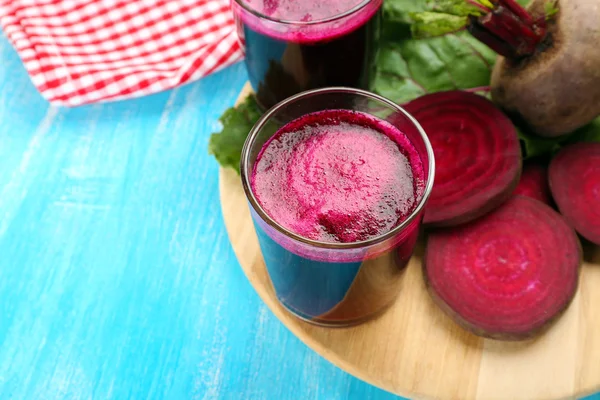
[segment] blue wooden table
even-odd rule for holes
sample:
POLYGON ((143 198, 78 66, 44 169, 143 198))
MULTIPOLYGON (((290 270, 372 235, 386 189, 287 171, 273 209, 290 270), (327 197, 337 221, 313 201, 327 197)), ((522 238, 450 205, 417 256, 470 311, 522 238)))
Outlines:
POLYGON ((0 40, 0 399, 341 399, 398 399, 354 378, 326 362, 295 338, 267 309, 246 280, 231 249, 222 220, 218 191, 218 165, 207 153, 208 134, 220 128, 216 118, 234 102, 247 77, 241 63, 186 87, 135 100, 72 109, 49 107, 32 86, 15 52, 4 38, 0 40))
POLYGON ((319 357, 292 335, 263 304, 245 278, 234 255, 223 224, 218 195, 218 164, 207 153, 208 134, 220 129, 217 119, 225 109, 233 104, 247 77, 241 63, 184 88, 134 100, 71 109, 50 107, 32 86, 17 56, 4 37, 0 38, 0 399, 331 399, 397 399, 350 376, 319 357))

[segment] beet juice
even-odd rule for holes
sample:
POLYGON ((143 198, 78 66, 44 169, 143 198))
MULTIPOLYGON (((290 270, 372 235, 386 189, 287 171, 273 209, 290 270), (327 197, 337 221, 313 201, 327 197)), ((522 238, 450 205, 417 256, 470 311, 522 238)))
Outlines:
POLYGON ((233 9, 244 54, 250 82, 262 107, 266 109, 294 94, 313 88, 340 86, 367 89, 373 77, 382 12, 382 0, 233 0, 233 9))
POLYGON ((249 133, 243 148, 240 167, 242 181, 267 273, 279 303, 295 316, 313 323, 328 326, 347 326, 365 321, 379 314, 388 307, 399 294, 403 268, 413 254, 425 206, 432 190, 435 171, 433 152, 427 136, 417 121, 401 107, 385 98, 361 89, 340 87, 309 90, 281 101, 262 116, 249 133))
MULTIPOLYGON (((251 189, 258 203, 269 217, 285 229, 308 240, 323 243, 349 244, 369 241, 389 233, 413 214, 423 196, 425 185, 424 167, 419 153, 405 134, 391 124, 368 114, 356 111, 335 109, 307 114, 284 125, 263 145, 256 159, 250 180, 251 189)), ((279 240, 267 230, 258 229, 262 252, 272 282, 280 302, 299 317, 315 322, 332 324, 363 320, 383 309, 398 294, 401 270, 411 256, 418 232, 418 222, 415 222, 385 246, 371 248, 364 252, 321 253, 279 240)))
POLYGON ((422 166, 419 156, 406 136, 392 126, 366 114, 347 110, 327 110, 306 115, 289 123, 279 130, 263 147, 255 163, 251 184, 257 200, 269 215, 282 226, 306 238, 319 241, 347 243, 364 241, 388 232, 405 219, 415 208, 423 185, 422 166))

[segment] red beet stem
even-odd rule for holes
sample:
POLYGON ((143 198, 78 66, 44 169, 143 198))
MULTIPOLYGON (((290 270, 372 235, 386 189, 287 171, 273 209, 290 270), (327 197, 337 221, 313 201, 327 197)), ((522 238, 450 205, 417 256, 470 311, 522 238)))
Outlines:
POLYGON ((546 15, 544 14, 539 17, 534 21, 534 25, 538 27, 541 30, 545 32, 547 31, 547 24, 546 15))
POLYGON ((520 20, 529 25, 533 25, 533 19, 529 13, 519 4, 513 0, 501 0, 497 3, 507 8, 517 16, 520 20))
POLYGON ((467 27, 467 29, 471 35, 489 47, 495 52, 500 55, 509 58, 516 58, 517 55, 512 46, 505 41, 489 31, 478 22, 476 17, 471 17, 471 23, 467 27))
POLYGON ((537 35, 531 27, 522 21, 515 15, 508 14, 505 18, 501 12, 501 8, 500 8, 492 13, 492 14, 500 26, 504 26, 508 32, 512 33, 512 38, 515 42, 517 46, 526 46, 525 51, 532 52, 534 51, 539 39, 537 35))
POLYGON ((538 38, 533 30, 522 22, 513 14, 503 12, 506 10, 502 7, 499 8, 488 14, 480 18, 479 22, 486 28, 491 31, 509 46, 516 56, 528 55, 534 52, 538 42, 538 38))
POLYGON ((473 36, 501 55, 513 59, 517 59, 532 55, 546 35, 546 24, 535 20, 526 10, 513 0, 497 0, 492 11, 480 17, 470 17, 467 29, 473 36))
POLYGON ((540 334, 551 326, 569 306, 576 292, 582 260, 582 249, 576 234, 561 215, 550 207, 538 201, 522 196, 514 196, 495 211, 471 223, 452 229, 440 230, 429 235, 423 265, 424 278, 429 292, 437 305, 457 323, 477 335, 500 340, 525 340, 540 334))

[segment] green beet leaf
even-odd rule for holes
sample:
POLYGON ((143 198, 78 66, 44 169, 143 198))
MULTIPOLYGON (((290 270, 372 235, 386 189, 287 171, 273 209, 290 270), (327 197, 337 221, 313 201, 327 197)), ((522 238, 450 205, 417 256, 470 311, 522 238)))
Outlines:
POLYGON ((558 8, 557 1, 549 1, 544 5, 544 9, 545 19, 549 19, 557 13, 558 13, 559 9, 558 8))
POLYGON ((469 2, 465 0, 430 0, 426 2, 425 10, 410 13, 411 23, 411 33, 414 38, 426 38, 440 36, 462 30, 469 24, 468 16, 474 16, 478 17, 485 14, 489 10, 493 8, 492 4, 486 0, 475 1, 469 2))
MULTIPOLYGON (((426 38, 440 36, 466 29, 469 22, 468 16, 480 17, 493 10, 496 6, 489 0, 428 0, 419 10, 409 12, 410 25, 413 38, 426 38)), ((529 0, 516 0, 522 5, 526 5, 529 0)), ((553 13, 555 9, 550 2, 550 7, 548 12, 553 13)))
POLYGON ((575 143, 582 142, 600 142, 600 118, 597 118, 589 124, 576 131, 571 134, 554 138, 543 138, 527 132, 522 129, 518 129, 519 135, 522 145, 523 158, 527 159, 545 155, 553 155, 557 152, 564 146, 575 143))
POLYGON ((378 61, 378 70, 372 90, 377 93, 400 104, 410 101, 421 95, 432 92, 457 89, 469 89, 489 85, 491 70, 496 58, 495 53, 465 32, 440 37, 425 39, 413 39, 402 41, 385 43, 382 47, 378 61))
POLYGON ((525 130, 517 127, 517 130, 521 144, 522 154, 524 160, 541 156, 554 154, 561 148, 561 144, 566 141, 566 137, 558 138, 546 138, 540 137, 528 132, 525 130))
POLYGON ((427 10, 427 1, 423 0, 384 0, 384 13, 385 23, 390 22, 403 23, 409 25, 412 23, 411 14, 425 11, 427 10))
POLYGON ((254 96, 250 95, 243 102, 236 107, 228 108, 219 120, 223 126, 222 132, 211 134, 208 148, 210 153, 214 156, 222 167, 231 167, 239 173, 240 160, 242 149, 246 139, 250 131, 262 114, 254 96))
POLYGON ((414 21, 411 27, 411 32, 414 37, 419 38, 425 38, 441 36, 445 34, 462 30, 468 23, 468 18, 465 16, 459 16, 434 12, 422 12, 411 14, 414 21))
POLYGON ((426 0, 385 0, 383 4, 384 12, 382 34, 382 40, 387 42, 394 41, 406 40, 411 38, 411 26, 414 22, 411 16, 413 14, 426 11, 426 0))
POLYGON ((483 8, 491 9, 494 6, 490 0, 474 0, 470 1, 464 0, 384 0, 385 19, 390 20, 401 21, 407 24, 413 24, 413 19, 411 15, 422 12, 432 12, 450 14, 456 16, 483 15, 483 8))
POLYGON ((581 128, 572 134, 570 137, 569 143, 578 142, 600 142, 600 117, 597 118, 589 124, 581 128))
POLYGON ((489 1, 485 0, 474 1, 470 2, 465 0, 428 0, 426 4, 425 10, 437 13, 443 13, 452 15, 465 17, 471 15, 480 16, 486 13, 486 9, 491 9, 495 6, 489 1))

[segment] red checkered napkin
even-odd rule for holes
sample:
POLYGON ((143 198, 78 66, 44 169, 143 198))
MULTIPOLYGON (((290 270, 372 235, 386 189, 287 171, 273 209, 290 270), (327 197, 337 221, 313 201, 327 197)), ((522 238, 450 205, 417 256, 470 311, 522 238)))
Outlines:
POLYGON ((240 60, 242 55, 237 39, 229 0, 0 0, 0 23, 6 35, 19 54, 34 84, 45 98, 53 103, 70 106, 142 96, 178 86, 200 78, 240 60))

